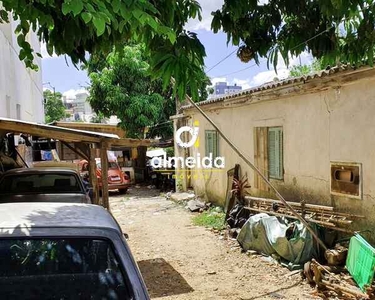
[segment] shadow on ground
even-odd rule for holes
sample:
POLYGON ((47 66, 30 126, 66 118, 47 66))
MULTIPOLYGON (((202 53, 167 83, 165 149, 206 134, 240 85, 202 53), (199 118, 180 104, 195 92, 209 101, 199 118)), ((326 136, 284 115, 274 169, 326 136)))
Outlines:
POLYGON ((183 294, 188 293, 194 291, 193 289, 179 273, 167 262, 162 258, 155 258, 157 259, 143 260, 138 262, 138 265, 145 281, 149 293, 151 298, 183 294))

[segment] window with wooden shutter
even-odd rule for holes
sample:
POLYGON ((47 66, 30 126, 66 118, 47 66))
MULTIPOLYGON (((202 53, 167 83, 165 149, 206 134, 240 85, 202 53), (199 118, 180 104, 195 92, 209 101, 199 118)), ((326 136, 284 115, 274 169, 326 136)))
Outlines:
POLYGON ((268 130, 268 165, 269 177, 275 179, 283 179, 283 134, 282 127, 269 127, 268 130))
POLYGON ((213 159, 219 156, 219 150, 218 152, 219 147, 218 142, 218 136, 216 131, 214 130, 206 130, 205 133, 205 155, 208 156, 209 156, 210 153, 212 153, 213 159))

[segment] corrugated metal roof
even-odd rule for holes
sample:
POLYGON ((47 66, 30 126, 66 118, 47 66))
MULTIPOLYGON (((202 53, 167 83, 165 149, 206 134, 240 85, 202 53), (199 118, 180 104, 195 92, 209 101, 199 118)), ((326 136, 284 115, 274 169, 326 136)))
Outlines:
MULTIPOLYGON (((244 90, 241 91, 241 92, 229 94, 213 98, 197 103, 197 105, 201 106, 215 103, 222 102, 226 100, 236 98, 241 96, 263 91, 277 88, 283 86, 291 85, 297 83, 305 82, 309 81, 313 79, 322 78, 344 71, 349 70, 354 70, 355 67, 348 65, 343 65, 339 67, 335 67, 307 75, 298 77, 288 78, 278 81, 274 81, 263 84, 259 86, 244 90)), ((190 103, 189 105, 185 105, 181 107, 181 111, 182 110, 194 107, 190 103)))

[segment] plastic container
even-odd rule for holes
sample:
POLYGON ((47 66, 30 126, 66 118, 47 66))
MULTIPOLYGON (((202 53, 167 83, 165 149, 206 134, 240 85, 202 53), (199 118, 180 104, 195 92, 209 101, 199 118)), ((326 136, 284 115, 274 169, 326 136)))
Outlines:
POLYGON ((348 254, 346 262, 346 266, 349 272, 362 290, 364 292, 367 286, 371 285, 374 277, 375 265, 375 250, 363 237, 358 234, 355 234, 350 241, 348 254))

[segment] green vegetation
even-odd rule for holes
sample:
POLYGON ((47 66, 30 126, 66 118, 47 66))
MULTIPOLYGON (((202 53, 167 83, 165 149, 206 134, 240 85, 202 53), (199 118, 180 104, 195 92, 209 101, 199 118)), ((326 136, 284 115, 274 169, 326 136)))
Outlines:
MULTIPOLYGON (((160 0, 156 1, 98 0, 63 0, 59 1, 45 0, 1 0, 0 22, 8 22, 10 16, 19 23, 15 30, 20 48, 19 58, 29 67, 37 69, 34 59, 34 51, 28 42, 27 35, 31 29, 35 31, 40 41, 46 43, 48 54, 68 55, 74 64, 86 61, 87 54, 91 55, 100 54, 106 55, 114 49, 121 51, 128 43, 144 44, 149 60, 150 73, 153 79, 160 79, 167 90, 171 77, 175 78, 176 84, 173 90, 182 100, 190 86, 190 94, 196 102, 199 98, 199 83, 206 53, 196 34, 188 31, 184 28, 188 20, 196 18, 201 19, 199 2, 195 0, 160 0)), ((323 60, 324 65, 335 65, 339 62, 358 64, 366 63, 373 64, 375 40, 375 2, 371 0, 297 0, 270 0, 266 1, 248 0, 225 0, 222 8, 213 13, 212 28, 215 33, 221 31, 226 33, 228 42, 239 47, 237 55, 244 63, 254 60, 257 64, 262 57, 276 68, 279 52, 288 65, 290 56, 296 56, 305 51, 309 52, 316 58, 323 60)), ((152 101, 159 102, 156 96, 152 101)))
POLYGON ((225 217, 225 213, 215 211, 215 208, 211 208, 209 211, 205 211, 193 217, 193 224, 199 226, 203 226, 208 228, 212 228, 218 230, 223 230, 225 227, 225 221, 224 223, 225 217))
POLYGON ((290 76, 292 77, 296 77, 308 75, 312 73, 320 71, 324 68, 319 60, 315 60, 312 64, 308 65, 296 65, 291 68, 290 72, 290 76))
POLYGON ((54 93, 49 90, 45 90, 43 93, 45 101, 45 119, 46 123, 50 123, 55 121, 59 121, 66 117, 67 115, 65 111, 65 107, 62 100, 62 94, 58 92, 54 93))
POLYGON ((19 58, 25 62, 27 66, 37 70, 37 65, 33 61, 35 54, 27 39, 27 35, 31 29, 35 31, 41 41, 46 43, 47 50, 50 55, 54 52, 58 55, 68 55, 74 64, 86 61, 87 54, 109 54, 115 47, 121 50, 126 43, 142 43, 146 45, 146 49, 151 58, 150 62, 153 78, 162 78, 165 87, 169 85, 171 75, 176 79, 176 90, 182 100, 189 84, 190 85, 193 98, 199 99, 197 81, 204 63, 205 51, 203 46, 195 34, 184 30, 184 26, 190 18, 197 18, 201 19, 199 2, 192 0, 160 0, 156 1, 98 0, 63 0, 59 1, 45 0, 1 0, 2 5, 0 9, 0 21, 8 22, 10 14, 19 24, 15 30, 20 48, 19 58))
MULTIPOLYGON (((112 115, 116 115, 121 121, 119 124, 127 133, 127 137, 138 138, 144 138, 146 127, 150 127, 146 134, 148 138, 159 137, 166 139, 173 137, 173 125, 168 118, 176 112, 176 104, 170 84, 166 89, 161 88, 163 84, 161 79, 154 80, 150 75, 150 58, 145 50, 145 46, 141 45, 127 45, 120 51, 113 51, 106 57, 103 55, 92 55, 84 67, 88 72, 91 80, 90 93, 88 100, 96 113, 103 118, 108 118, 112 115)), ((201 79, 198 85, 200 95, 199 100, 205 100, 207 96, 206 88, 210 81, 206 76, 202 69, 200 72, 201 79)), ((189 85, 187 91, 189 94, 190 88, 189 85)))
POLYGON ((371 0, 352 0, 348 1, 328 0, 271 0, 267 1, 245 0, 234 1, 230 0, 225 0, 222 8, 213 13, 212 27, 215 32, 222 31, 227 33, 227 41, 239 46, 237 54, 242 61, 247 62, 254 60, 259 63, 260 58, 267 58, 269 65, 273 64, 276 70, 278 54, 282 56, 287 65, 291 56, 297 56, 305 51, 310 52, 314 58, 322 59, 324 65, 335 65, 339 62, 358 64, 365 62, 373 64, 375 41, 374 26, 375 22, 375 2, 371 0))

